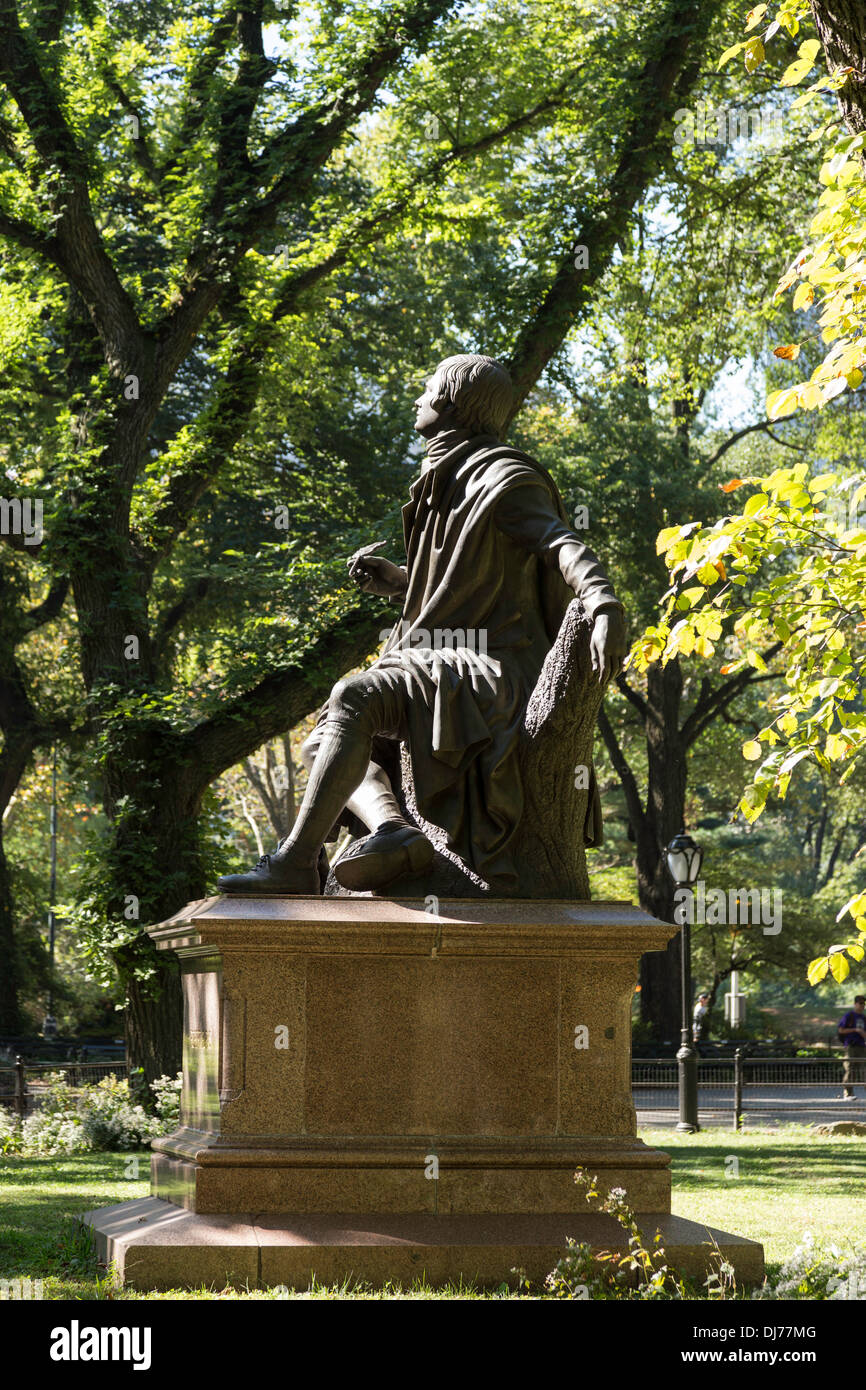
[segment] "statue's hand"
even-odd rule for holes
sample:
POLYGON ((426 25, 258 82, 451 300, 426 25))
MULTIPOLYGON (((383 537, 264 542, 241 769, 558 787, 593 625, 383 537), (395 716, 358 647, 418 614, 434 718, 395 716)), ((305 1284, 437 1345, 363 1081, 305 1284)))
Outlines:
POLYGON ((404 594, 407 587, 407 577, 405 571, 385 558, 373 553, 386 543, 377 542, 357 550, 347 561, 350 577, 363 592, 385 597, 396 597, 404 594))
POLYGON ((626 631, 622 611, 616 607, 598 612, 595 618, 590 641, 590 648, 593 671, 597 674, 600 683, 605 684, 621 671, 627 651, 626 631))

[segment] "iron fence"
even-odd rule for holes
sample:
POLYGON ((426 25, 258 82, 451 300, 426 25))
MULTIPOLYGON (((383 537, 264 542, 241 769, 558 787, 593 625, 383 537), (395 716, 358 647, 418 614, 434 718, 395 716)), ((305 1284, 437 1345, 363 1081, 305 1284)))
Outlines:
POLYGON ((23 1118, 37 1108, 47 1095, 52 1077, 60 1076, 71 1095, 79 1095, 83 1086, 96 1083, 108 1076, 128 1079, 128 1064, 123 1060, 92 1062, 71 1062, 29 1063, 18 1057, 13 1065, 0 1065, 0 1104, 9 1108, 23 1118))
MULTIPOLYGON (((845 1118, 850 1112, 837 1106, 842 1097, 842 1057, 777 1058, 741 1056, 698 1060, 698 1109, 700 1121, 737 1124, 743 1115, 796 1122, 845 1118)), ((666 1059, 634 1059, 632 1063, 632 1093, 639 1119, 646 1124, 671 1122, 678 1112, 678 1067, 675 1060, 666 1059)), ((856 1118, 866 1102, 866 1096, 855 1097, 856 1118)))

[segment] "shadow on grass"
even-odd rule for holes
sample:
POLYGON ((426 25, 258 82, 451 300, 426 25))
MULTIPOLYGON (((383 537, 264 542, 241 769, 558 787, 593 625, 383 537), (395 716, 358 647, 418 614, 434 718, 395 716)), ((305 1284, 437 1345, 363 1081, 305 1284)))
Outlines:
POLYGON ((65 1277, 77 1281, 95 1279, 99 1271, 89 1235, 74 1219, 87 1210, 147 1195, 148 1153, 92 1154, 30 1158, 4 1156, 0 1164, 0 1278, 28 1275, 34 1278, 65 1277), (139 1180, 124 1179, 124 1172, 132 1159, 139 1159, 139 1180))
POLYGON ((845 1144, 822 1141, 787 1143, 782 1138, 758 1146, 737 1143, 738 1136, 732 1133, 726 1137, 714 1133, 711 1141, 705 1131, 693 1143, 669 1144, 674 1188, 681 1192, 695 1191, 708 1185, 717 1186, 725 1176, 726 1162, 732 1155, 738 1157, 740 1178, 747 1177, 749 1186, 768 1194, 772 1191, 780 1195, 786 1189, 820 1189, 821 1196, 849 1196, 866 1181, 866 1143, 854 1141, 845 1144))

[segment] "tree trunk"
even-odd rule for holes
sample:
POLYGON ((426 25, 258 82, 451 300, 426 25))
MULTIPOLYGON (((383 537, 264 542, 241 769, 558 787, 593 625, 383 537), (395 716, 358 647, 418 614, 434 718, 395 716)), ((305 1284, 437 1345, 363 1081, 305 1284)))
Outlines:
MULTIPOLYGON (((189 901, 206 896, 206 871, 198 825, 201 791, 181 755, 179 738, 158 726, 131 732, 123 747, 114 747, 106 799, 116 807, 110 839, 102 859, 97 889, 105 917, 124 928, 139 920, 143 925, 163 921, 189 901), (124 801, 118 799, 119 788, 124 788, 124 801)), ((181 1065, 182 997, 177 962, 170 954, 155 950, 144 928, 138 936, 113 952, 126 994, 125 1028, 129 1066, 142 1069, 146 1084, 163 1075, 175 1076, 181 1065)))
POLYGON ((18 987, 18 967, 16 946, 14 934, 14 906, 10 873, 2 839, 2 825, 0 825, 0 1033, 17 1034, 23 1031, 23 1022, 20 1009, 18 987))
MULTIPOLYGON (((674 886, 668 871, 664 852, 673 837, 683 826, 687 775, 686 754, 680 732, 680 711, 682 695, 682 671, 676 658, 664 666, 655 662, 647 672, 647 703, 651 716, 647 721, 648 788, 646 814, 642 825, 636 830, 638 891, 640 906, 662 921, 674 921, 674 886)), ((666 951, 647 954, 640 960, 641 1019, 651 1024, 656 1041, 674 1041, 679 1037, 681 1008, 680 942, 678 936, 669 943, 666 951)))
MULTIPOLYGON (((678 660, 673 660, 664 669, 659 663, 648 669, 646 698, 631 689, 621 677, 619 686, 640 711, 647 751, 647 794, 644 802, 637 782, 607 716, 601 711, 599 723, 610 756, 625 793, 631 838, 635 841, 639 905, 662 921, 673 922, 674 886, 667 871, 664 850, 683 823, 687 772, 686 755, 688 723, 680 727, 682 678, 678 660)), ((679 1032, 681 979, 679 941, 675 938, 664 953, 653 953, 641 958, 641 1021, 650 1024, 658 1042, 675 1039, 679 1032)))
POLYGON ((130 1083, 137 1100, 148 1106, 153 1098, 149 1084, 163 1075, 175 1077, 182 1067, 183 1001, 179 965, 174 953, 156 952, 145 935, 117 952, 117 959, 126 974, 126 997, 124 1029, 128 1063, 132 1071, 130 1083), (154 973, 144 977, 151 968, 154 973))
POLYGON ((866 8, 861 0, 811 0, 811 7, 818 33, 824 48, 829 70, 841 65, 853 69, 846 83, 836 94, 842 113, 850 131, 856 134, 866 130, 866 8))

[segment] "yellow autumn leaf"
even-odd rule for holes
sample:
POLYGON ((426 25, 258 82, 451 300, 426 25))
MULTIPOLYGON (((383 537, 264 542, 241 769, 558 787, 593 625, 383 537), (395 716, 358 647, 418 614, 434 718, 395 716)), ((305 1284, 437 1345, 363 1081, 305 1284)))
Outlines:
POLYGON ((796 310, 807 307, 813 303, 814 299, 814 290, 812 286, 808 284, 800 284, 796 290, 793 301, 793 308, 796 310))
POLYGON ((742 753, 744 758, 749 761, 756 761, 761 757, 762 751, 760 743, 755 740, 749 740, 742 745, 742 753))
POLYGON ((769 504, 769 499, 765 493, 757 493, 748 499, 743 510, 744 517, 751 517, 766 509, 769 504))
POLYGON ((807 970, 807 978, 809 983, 814 986, 822 981, 826 976, 828 972, 830 962, 827 956, 812 959, 807 970))
POLYGON ((740 53, 744 46, 744 43, 737 43, 723 52, 717 64, 717 72, 723 66, 732 58, 740 53))
POLYGON ((843 982, 850 973, 850 965, 848 961, 841 952, 834 952, 829 959, 830 970, 835 980, 839 983, 843 982))
POLYGON ((761 3, 749 11, 746 18, 745 32, 748 32, 759 24, 766 13, 768 8, 768 4, 761 3))
POLYGON ((798 406, 798 391, 796 387, 791 387, 771 393, 766 402, 767 413, 772 421, 795 412, 798 406))
POLYGON ((824 385, 821 391, 822 398, 824 402, 828 402, 844 392, 847 387, 847 381, 845 377, 841 376, 834 379, 824 385))
POLYGON ((786 69, 780 81, 780 85, 785 86, 790 86, 797 85, 805 78, 812 68, 813 63, 807 59, 797 59, 786 69))

